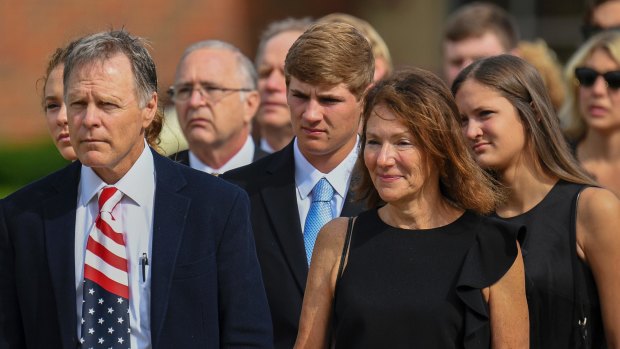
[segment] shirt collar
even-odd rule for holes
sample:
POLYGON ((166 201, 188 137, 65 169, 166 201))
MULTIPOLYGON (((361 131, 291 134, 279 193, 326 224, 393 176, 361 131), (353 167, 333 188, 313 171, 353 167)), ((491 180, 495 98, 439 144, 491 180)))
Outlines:
MULTIPOLYGON (((130 169, 114 186, 122 192, 126 196, 135 202, 140 206, 146 205, 149 201, 149 197, 148 193, 153 193, 155 185, 155 173, 153 157, 150 148, 146 143, 143 151, 140 156, 130 169)), ((85 206, 96 197, 99 191, 104 187, 108 185, 88 166, 82 166, 81 168, 79 205, 85 206)))
POLYGON ((297 137, 294 141, 295 180, 298 191, 301 199, 305 199, 310 193, 319 180, 324 177, 327 179, 334 189, 342 198, 346 197, 350 180, 350 175, 354 167, 358 156, 359 146, 359 137, 358 135, 356 144, 348 155, 338 166, 328 173, 324 174, 313 166, 303 155, 299 149, 297 137))
POLYGON ((272 153, 276 152, 275 151, 269 144, 265 138, 262 138, 260 141, 260 148, 264 151, 271 154, 272 153))
POLYGON ((244 166, 252 163, 255 150, 255 145, 251 137, 248 134, 246 141, 241 149, 226 163, 222 167, 215 169, 204 163, 190 150, 189 153, 189 162, 191 167, 198 170, 209 173, 216 173, 221 174, 229 170, 244 166))

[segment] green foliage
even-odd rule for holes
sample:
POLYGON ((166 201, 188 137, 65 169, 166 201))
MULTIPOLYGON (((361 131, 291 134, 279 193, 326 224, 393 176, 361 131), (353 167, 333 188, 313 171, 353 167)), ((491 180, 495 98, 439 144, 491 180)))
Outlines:
POLYGON ((24 146, 4 145, 0 145, 0 198, 4 197, 23 186, 56 170, 65 166, 69 163, 62 158, 53 144, 49 142, 41 142, 24 146))

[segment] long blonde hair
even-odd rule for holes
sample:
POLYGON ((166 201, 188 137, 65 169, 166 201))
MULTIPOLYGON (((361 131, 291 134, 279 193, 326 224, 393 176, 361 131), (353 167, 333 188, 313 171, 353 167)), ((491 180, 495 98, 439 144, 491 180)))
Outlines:
POLYGON ((620 65, 620 32, 614 31, 607 31, 598 34, 592 37, 587 41, 575 52, 566 65, 564 73, 564 77, 567 87, 567 94, 563 105, 559 113, 563 129, 567 137, 572 141, 577 142, 583 138, 587 130, 587 126, 583 119, 579 109, 579 101, 578 94, 579 85, 575 76, 575 69, 583 64, 596 49, 604 49, 620 65))

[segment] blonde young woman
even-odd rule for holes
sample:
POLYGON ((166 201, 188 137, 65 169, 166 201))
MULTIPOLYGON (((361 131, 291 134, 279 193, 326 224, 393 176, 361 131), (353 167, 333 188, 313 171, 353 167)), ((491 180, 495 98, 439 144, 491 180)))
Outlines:
POLYGON ((542 80, 535 68, 521 59, 513 56, 500 55, 475 62, 460 73, 452 87, 460 113, 462 131, 478 164, 495 175, 508 191, 507 200, 496 208, 496 215, 509 222, 526 225, 527 233, 519 237, 524 257, 531 335, 531 348, 582 348, 583 341, 590 342, 593 348, 618 348, 620 344, 620 236, 620 200, 610 191, 595 186, 594 181, 576 164, 560 131, 558 118, 555 114, 542 80))
POLYGON ((574 148, 576 157, 581 164, 597 181, 601 185, 609 189, 620 196, 620 32, 614 31, 608 31, 594 36, 581 46, 569 61, 566 67, 565 76, 566 80, 569 84, 567 99, 560 113, 566 134, 574 148))
POLYGON ((361 180, 358 192, 373 208, 358 215, 348 236, 348 218, 338 218, 327 224, 320 233, 313 253, 295 348, 325 348, 329 341, 338 348, 526 348, 529 342, 527 310, 522 259, 516 240, 518 227, 480 215, 493 209, 499 197, 491 180, 473 161, 460 135, 456 105, 445 84, 435 75, 418 68, 395 73, 373 86, 365 99, 359 165, 361 180))

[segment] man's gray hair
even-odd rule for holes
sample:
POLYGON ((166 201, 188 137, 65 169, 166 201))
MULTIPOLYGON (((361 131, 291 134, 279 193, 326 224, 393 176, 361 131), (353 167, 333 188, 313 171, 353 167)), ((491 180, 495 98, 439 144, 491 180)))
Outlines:
POLYGON ((217 49, 229 51, 235 55, 239 69, 239 76, 244 84, 243 88, 250 88, 256 91, 257 87, 257 72, 249 58, 241 52, 239 48, 229 43, 218 40, 204 40, 190 45, 184 52, 180 60, 179 66, 189 54, 195 51, 203 49, 217 49))
POLYGON ((267 42, 272 38, 281 33, 288 32, 297 32, 304 33, 314 22, 311 17, 297 18, 290 17, 285 19, 271 22, 262 33, 260 39, 255 60, 255 64, 258 68, 262 59, 267 42))
POLYGON ((145 39, 132 35, 124 30, 112 30, 110 31, 97 33, 81 38, 75 45, 67 55, 63 76, 64 90, 65 96, 67 91, 67 82, 73 71, 89 63, 104 61, 109 59, 118 54, 123 54, 129 59, 134 77, 136 93, 141 108, 145 107, 147 103, 151 100, 153 93, 157 91, 157 77, 155 64, 147 49, 148 44, 145 39))

